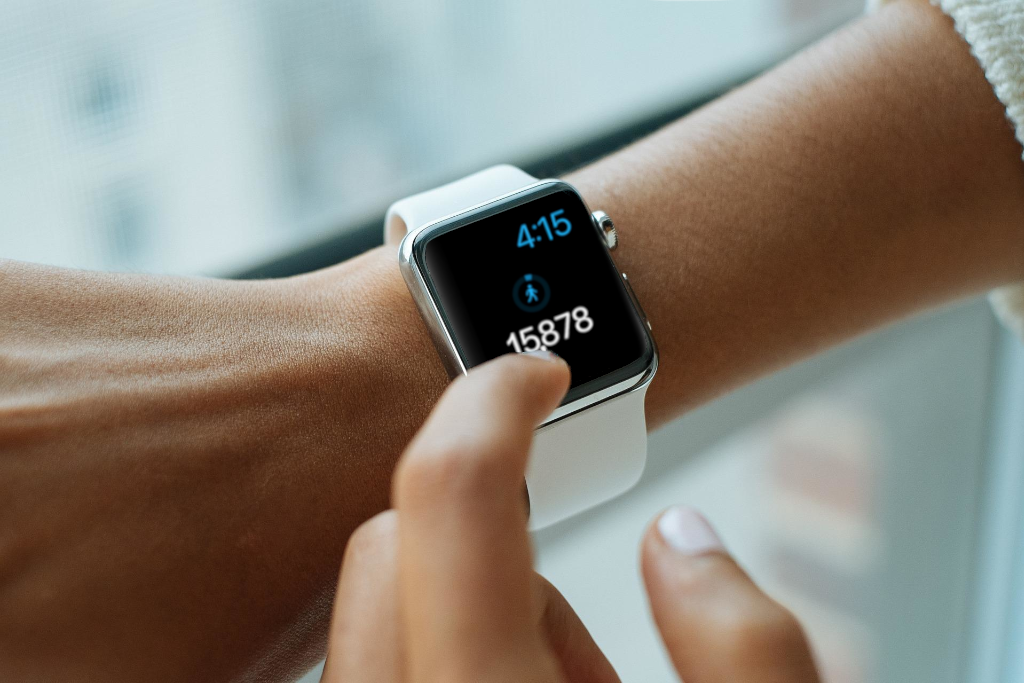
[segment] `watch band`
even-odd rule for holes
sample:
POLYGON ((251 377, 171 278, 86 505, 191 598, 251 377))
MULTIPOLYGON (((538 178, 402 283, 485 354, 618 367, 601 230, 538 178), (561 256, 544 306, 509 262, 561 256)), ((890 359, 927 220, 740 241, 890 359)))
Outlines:
MULTIPOLYGON (((630 489, 639 479, 645 465, 647 443, 644 402, 647 387, 645 383, 634 389, 608 399, 539 428, 535 436, 525 479, 530 501, 530 530, 536 530, 548 526, 610 499, 630 489)), ((511 165, 498 165, 431 190, 402 199, 389 208, 385 221, 385 241, 396 245, 403 235, 422 226, 484 204, 533 184, 538 179, 511 165)))
POLYGON ((535 183, 537 179, 516 167, 506 164, 492 167, 430 190, 404 198, 391 205, 385 219, 385 242, 397 244, 406 233, 421 226, 472 208, 535 183))
POLYGON ((530 498, 530 529, 535 530, 555 523, 611 499, 632 488, 640 478, 646 461, 647 439, 644 406, 647 384, 640 388, 624 393, 538 429, 535 435, 526 475, 527 488, 530 498))

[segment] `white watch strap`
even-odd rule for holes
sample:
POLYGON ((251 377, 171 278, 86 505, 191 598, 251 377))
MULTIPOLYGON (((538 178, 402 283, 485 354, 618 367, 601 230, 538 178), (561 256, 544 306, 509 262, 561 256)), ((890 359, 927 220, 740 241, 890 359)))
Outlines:
POLYGON ((548 526, 613 498, 630 489, 640 478, 646 461, 647 439, 644 406, 646 387, 625 393, 537 430, 526 476, 527 487, 530 498, 530 528, 535 530, 548 526))
POLYGON ((386 243, 397 244, 407 232, 424 225, 469 209, 537 182, 536 178, 511 165, 497 165, 442 186, 397 201, 389 208, 385 220, 384 238, 386 243))
MULTIPOLYGON (((548 526, 610 499, 630 489, 640 477, 646 460, 647 441, 644 408, 646 385, 604 401, 537 430, 526 475, 526 482, 530 500, 530 529, 535 530, 548 526)), ((535 183, 536 179, 516 167, 500 164, 451 183, 398 201, 389 208, 385 221, 385 241, 396 244, 406 232, 485 203, 535 183)))

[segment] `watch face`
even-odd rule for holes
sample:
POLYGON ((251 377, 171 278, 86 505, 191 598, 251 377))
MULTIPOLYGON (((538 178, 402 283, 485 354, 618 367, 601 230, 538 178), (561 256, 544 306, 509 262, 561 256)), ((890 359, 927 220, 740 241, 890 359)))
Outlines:
POLYGON ((486 208, 478 212, 429 229, 417 237, 412 250, 464 365, 469 368, 506 353, 547 349, 566 359, 572 371, 572 385, 564 404, 641 374, 652 363, 654 350, 646 329, 580 196, 565 183, 551 183, 486 208))

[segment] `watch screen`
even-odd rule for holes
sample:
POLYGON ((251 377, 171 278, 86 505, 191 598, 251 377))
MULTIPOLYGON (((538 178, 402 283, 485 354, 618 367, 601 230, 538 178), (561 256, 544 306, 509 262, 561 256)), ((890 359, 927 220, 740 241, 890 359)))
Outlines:
POLYGON ((416 250, 428 282, 465 366, 469 368, 506 353, 547 349, 566 359, 572 371, 572 386, 565 403, 639 374, 649 365, 653 352, 644 324, 638 315, 583 202, 573 190, 556 183, 526 197, 514 197, 471 218, 441 228, 432 238, 417 243, 416 250))

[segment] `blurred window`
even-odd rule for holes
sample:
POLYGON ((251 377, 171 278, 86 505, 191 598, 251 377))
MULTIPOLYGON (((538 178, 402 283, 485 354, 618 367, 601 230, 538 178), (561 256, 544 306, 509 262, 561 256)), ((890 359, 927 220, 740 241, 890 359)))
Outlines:
POLYGON ((0 190, 0 256, 80 267, 213 274, 233 271, 378 214, 394 198, 498 161, 523 162, 575 144, 759 70, 860 10, 862 0, 751 0, 704 3, 643 0, 425 0, 417 2, 370 0, 183 0, 179 2, 71 0, 5 0, 0 31, 0 156, 4 160, 0 190))

